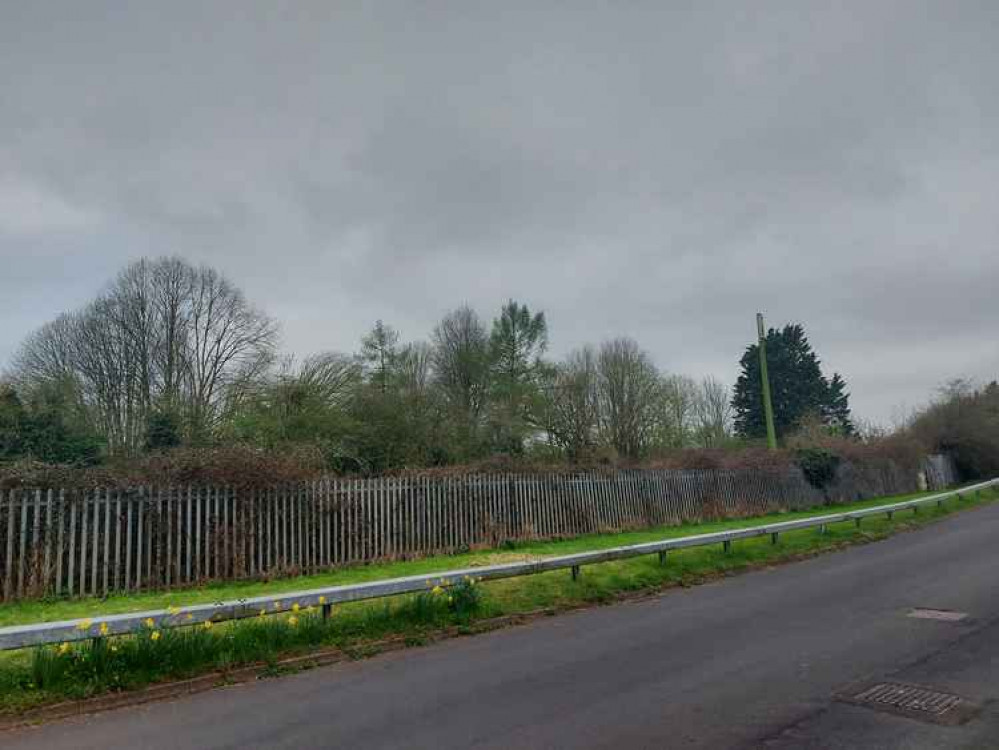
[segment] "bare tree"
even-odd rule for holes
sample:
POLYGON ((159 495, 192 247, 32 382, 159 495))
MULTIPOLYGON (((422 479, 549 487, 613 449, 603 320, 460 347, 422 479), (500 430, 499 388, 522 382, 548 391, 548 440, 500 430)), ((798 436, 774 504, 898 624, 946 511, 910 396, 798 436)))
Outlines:
POLYGON ((187 394, 191 427, 197 433, 209 433, 227 413, 227 407, 238 394, 240 388, 249 385, 270 363, 277 337, 277 326, 273 320, 247 303, 242 293, 214 269, 203 267, 192 272, 189 325, 186 347, 187 394))
POLYGON ((182 399, 182 392, 187 371, 186 344, 190 329, 190 301, 192 294, 193 275, 191 267, 178 258, 165 258, 153 263, 153 303, 158 323, 156 329, 158 337, 154 353, 154 366, 158 376, 160 407, 170 411, 179 411, 182 399))
POLYGON ((687 447, 691 444, 695 425, 695 416, 698 394, 698 384, 688 376, 674 374, 661 378, 658 404, 660 419, 658 433, 661 447, 677 449, 687 447))
POLYGON ((587 346, 570 353, 565 362, 548 369, 544 378, 542 389, 545 401, 545 425, 550 441, 565 450, 570 460, 576 461, 585 458, 597 444, 600 418, 600 405, 598 387, 597 355, 592 347, 587 346))
POLYGON ((78 323, 78 315, 73 313, 64 313, 28 336, 15 356, 11 370, 11 379, 15 381, 19 390, 29 388, 32 383, 40 381, 55 381, 75 375, 74 354, 76 327, 78 323))
POLYGON ((361 369, 354 358, 333 351, 310 356, 304 359, 297 373, 297 381, 314 393, 319 400, 331 407, 342 408, 347 405, 361 379, 361 369))
POLYGON ((276 328, 271 319, 249 306, 240 292, 212 268, 196 269, 176 258, 137 262, 123 270, 105 292, 79 312, 63 315, 33 334, 23 343, 15 362, 15 377, 23 384, 68 383, 91 424, 105 436, 111 453, 131 453, 141 448, 152 411, 163 408, 182 414, 190 426, 202 432, 213 429, 228 404, 232 404, 241 386, 245 386, 271 362, 276 328))
POLYGON ((623 456, 630 458, 640 458, 647 448, 655 425, 654 407, 657 394, 659 377, 656 368, 649 357, 633 339, 620 338, 606 342, 601 346, 597 360, 601 421, 605 439, 623 456))
POLYGON ((401 385, 404 392, 410 395, 425 396, 431 386, 433 373, 433 348, 425 342, 416 342, 405 345, 400 351, 398 358, 398 368, 401 385))
POLYGON ((476 435, 485 409, 489 382, 489 338, 483 325, 475 312, 467 304, 447 314, 435 328, 433 336, 433 365, 436 379, 451 409, 465 430, 467 439, 476 435))
POLYGON ((78 318, 74 333, 74 363, 84 398, 95 414, 97 427, 107 440, 109 449, 113 454, 129 452, 135 446, 141 433, 140 414, 134 401, 136 386, 134 380, 135 370, 128 344, 127 332, 120 326, 122 315, 116 299, 109 295, 103 295, 84 309, 78 318))
POLYGON ((731 396, 728 388, 712 376, 704 377, 696 390, 693 411, 696 440, 701 447, 721 447, 732 435, 732 417, 731 396))

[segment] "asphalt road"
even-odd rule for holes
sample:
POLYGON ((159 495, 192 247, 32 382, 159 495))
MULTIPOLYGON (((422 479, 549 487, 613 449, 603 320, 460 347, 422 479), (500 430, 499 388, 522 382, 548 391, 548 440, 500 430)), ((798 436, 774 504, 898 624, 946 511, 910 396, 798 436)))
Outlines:
POLYGON ((223 748, 736 748, 800 749, 829 748, 999 748, 999 674, 999 505, 992 505, 880 542, 773 569, 751 573, 648 600, 586 610, 505 630, 185 698, 0 734, 4 750, 223 748), (838 702, 833 695, 856 681, 881 678, 905 681, 956 692, 985 705, 980 714, 961 726, 941 726, 838 702), (909 618, 911 607, 933 607, 970 613, 964 622, 944 622, 909 618))

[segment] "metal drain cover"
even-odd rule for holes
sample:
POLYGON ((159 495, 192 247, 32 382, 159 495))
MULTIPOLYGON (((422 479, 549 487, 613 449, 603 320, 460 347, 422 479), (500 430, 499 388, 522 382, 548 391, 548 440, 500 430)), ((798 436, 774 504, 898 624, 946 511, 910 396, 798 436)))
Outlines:
POLYGON ((979 705, 959 695, 913 684, 890 682, 875 682, 857 686, 837 695, 839 699, 846 702, 875 709, 935 723, 951 725, 965 722, 979 711, 979 705))
POLYGON ((926 608, 914 608, 909 611, 908 616, 914 618, 935 620, 953 622, 960 621, 968 617, 968 613, 949 610, 926 608))

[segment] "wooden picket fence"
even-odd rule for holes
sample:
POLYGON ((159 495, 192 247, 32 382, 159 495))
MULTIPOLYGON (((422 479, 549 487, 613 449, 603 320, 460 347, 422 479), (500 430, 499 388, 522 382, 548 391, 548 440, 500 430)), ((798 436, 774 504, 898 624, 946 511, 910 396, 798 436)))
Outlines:
POLYGON ((0 491, 0 594, 4 600, 49 596, 84 596, 185 586, 206 581, 272 577, 312 572, 338 566, 451 552, 500 544, 505 540, 550 539, 731 517, 740 517, 917 490, 917 478, 884 461, 876 466, 845 467, 835 485, 823 493, 810 486, 798 469, 702 471, 635 470, 611 472, 481 474, 360 478, 328 477, 317 481, 258 489, 223 487, 138 487, 127 489, 63 490, 51 488, 0 491))

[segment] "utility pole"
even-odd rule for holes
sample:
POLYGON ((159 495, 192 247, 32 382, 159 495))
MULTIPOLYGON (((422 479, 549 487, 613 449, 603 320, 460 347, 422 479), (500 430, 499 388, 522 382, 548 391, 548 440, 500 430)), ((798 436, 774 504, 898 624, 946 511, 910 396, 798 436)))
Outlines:
POLYGON ((762 313, 757 313, 758 341, 763 405, 765 416, 768 449, 776 450, 777 446, 767 362, 766 351, 766 333, 762 313))

